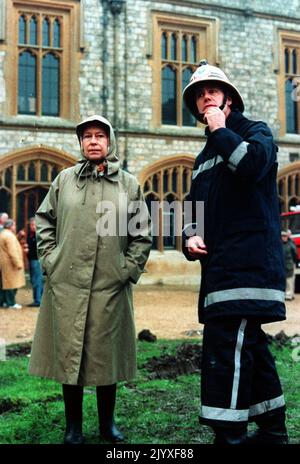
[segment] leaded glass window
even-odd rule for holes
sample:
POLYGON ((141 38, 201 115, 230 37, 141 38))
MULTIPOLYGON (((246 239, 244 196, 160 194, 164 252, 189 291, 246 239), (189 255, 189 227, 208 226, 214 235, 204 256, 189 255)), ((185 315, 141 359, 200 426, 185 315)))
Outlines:
POLYGON ((18 22, 18 106, 18 113, 31 115, 60 116, 61 110, 61 75, 63 55, 63 50, 61 47, 61 19, 52 14, 36 13, 32 14, 25 12, 20 12, 18 22))
POLYGON ((43 57, 42 68, 42 115, 57 116, 59 115, 59 106, 60 72, 60 67, 59 58, 53 54, 49 53, 43 57))
POLYGON ((25 51, 19 55, 19 68, 18 76, 19 74, 18 85, 18 114, 36 114, 37 78, 37 61, 36 56, 29 51, 25 51))
POLYGON ((42 28, 43 36, 43 46, 50 46, 50 24, 48 18, 44 18, 43 21, 43 30, 42 28))
POLYGON ((300 43, 298 49, 294 46, 285 47, 284 54, 285 78, 284 86, 285 90, 285 124, 287 133, 295 134, 300 133, 300 123, 299 119, 300 115, 299 95, 300 73, 300 43))
POLYGON ((176 103, 176 92, 177 84, 176 75, 176 71, 169 66, 166 66, 162 71, 162 120, 163 124, 175 124, 175 126, 177 122, 176 103))
POLYGON ((166 29, 161 29, 161 111, 161 123, 167 125, 192 126, 196 126, 197 122, 195 119, 184 106, 182 99, 182 91, 189 82, 190 78, 197 66, 198 58, 198 42, 200 39, 200 34, 196 34, 179 29, 175 31, 166 29))

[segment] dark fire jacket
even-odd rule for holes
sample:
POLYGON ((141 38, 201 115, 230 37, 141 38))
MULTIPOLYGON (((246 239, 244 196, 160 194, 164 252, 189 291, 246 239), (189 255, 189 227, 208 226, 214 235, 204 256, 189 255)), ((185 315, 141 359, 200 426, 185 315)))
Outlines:
MULTIPOLYGON (((204 322, 216 317, 238 316, 254 318, 261 323, 271 322, 285 319, 285 306, 284 302, 285 276, 280 230, 279 206, 276 180, 278 164, 277 159, 277 149, 270 130, 266 124, 260 121, 251 121, 237 111, 232 111, 226 120, 226 128, 221 128, 211 133, 206 129, 207 143, 196 159, 194 168, 190 193, 187 200, 204 202, 204 239, 208 253, 201 261, 202 269, 199 302, 199 321, 204 322)), ((183 234, 183 251, 187 259, 191 260, 187 252, 186 244, 187 236, 194 235, 191 231, 191 227, 186 227, 183 234)))

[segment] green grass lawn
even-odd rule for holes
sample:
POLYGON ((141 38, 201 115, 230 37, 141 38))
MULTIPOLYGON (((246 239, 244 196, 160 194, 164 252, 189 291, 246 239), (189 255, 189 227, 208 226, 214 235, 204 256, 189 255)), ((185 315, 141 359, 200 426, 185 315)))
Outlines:
MULTIPOLYGON (((139 370, 136 379, 130 383, 119 383, 116 413, 116 423, 126 435, 126 443, 139 444, 202 444, 211 443, 213 438, 210 428, 198 424, 199 399, 199 373, 180 376, 174 379, 150 380, 148 371, 141 366, 154 356, 175 353, 177 347, 182 344, 183 340, 173 341, 161 340, 154 343, 138 342, 138 360, 139 370)), ((64 431, 64 409, 60 384, 27 375, 28 357, 16 357, 0 362, 0 444, 61 444, 64 431)), ((275 356, 285 395, 287 406, 287 424, 290 437, 292 443, 300 443, 300 361, 292 360, 292 345, 279 348, 272 344, 272 351, 275 356)), ((93 387, 86 387, 84 398, 84 431, 87 443, 93 444, 100 443, 97 431, 98 427, 95 391, 93 387)))

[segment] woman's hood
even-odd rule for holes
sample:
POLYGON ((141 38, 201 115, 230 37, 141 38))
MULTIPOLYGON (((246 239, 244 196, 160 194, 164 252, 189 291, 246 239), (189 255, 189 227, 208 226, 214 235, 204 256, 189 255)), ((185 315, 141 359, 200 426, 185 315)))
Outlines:
POLYGON ((111 181, 118 181, 118 174, 120 163, 116 151, 116 141, 114 132, 111 124, 107 119, 99 115, 93 115, 80 122, 76 127, 76 132, 80 146, 81 158, 75 168, 75 173, 77 177, 76 185, 79 190, 84 189, 84 194, 82 202, 82 206, 85 204, 86 200, 88 185, 88 178, 97 179, 99 175, 103 175, 111 181), (109 147, 107 156, 102 160, 98 164, 105 168, 99 171, 99 166, 87 159, 84 155, 81 142, 83 131, 85 126, 92 123, 104 126, 108 129, 109 139, 109 147))
POLYGON ((81 155, 81 159, 79 160, 80 168, 75 170, 79 177, 89 175, 89 173, 92 163, 88 161, 84 155, 81 142, 83 131, 86 125, 94 123, 97 124, 97 123, 104 126, 108 129, 109 139, 109 148, 108 153, 104 160, 107 165, 107 175, 109 176, 117 172, 120 164, 119 159, 117 154, 116 141, 114 131, 111 124, 107 119, 100 115, 94 115, 84 119, 76 127, 76 132, 78 139, 80 147, 81 155))

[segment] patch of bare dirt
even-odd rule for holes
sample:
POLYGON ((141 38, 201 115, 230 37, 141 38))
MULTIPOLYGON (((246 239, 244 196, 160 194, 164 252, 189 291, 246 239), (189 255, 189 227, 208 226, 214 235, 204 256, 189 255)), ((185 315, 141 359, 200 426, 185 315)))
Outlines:
MULTIPOLYGON (((167 378, 175 379, 177 376, 182 375, 197 373, 201 370, 202 351, 202 347, 201 343, 183 342, 178 346, 175 355, 163 354, 159 357, 155 356, 142 365, 142 367, 149 371, 148 378, 151 379, 160 379, 167 378)), ((292 338, 288 336, 282 331, 274 336, 267 333, 268 342, 280 349, 287 346, 291 346, 292 338)))
POLYGON ((159 357, 154 357, 144 364, 142 367, 146 368, 151 373, 147 376, 151 379, 175 378, 179 375, 184 375, 199 372, 200 370, 202 355, 202 349, 201 344, 183 343, 177 347, 176 355, 165 354, 159 357))

